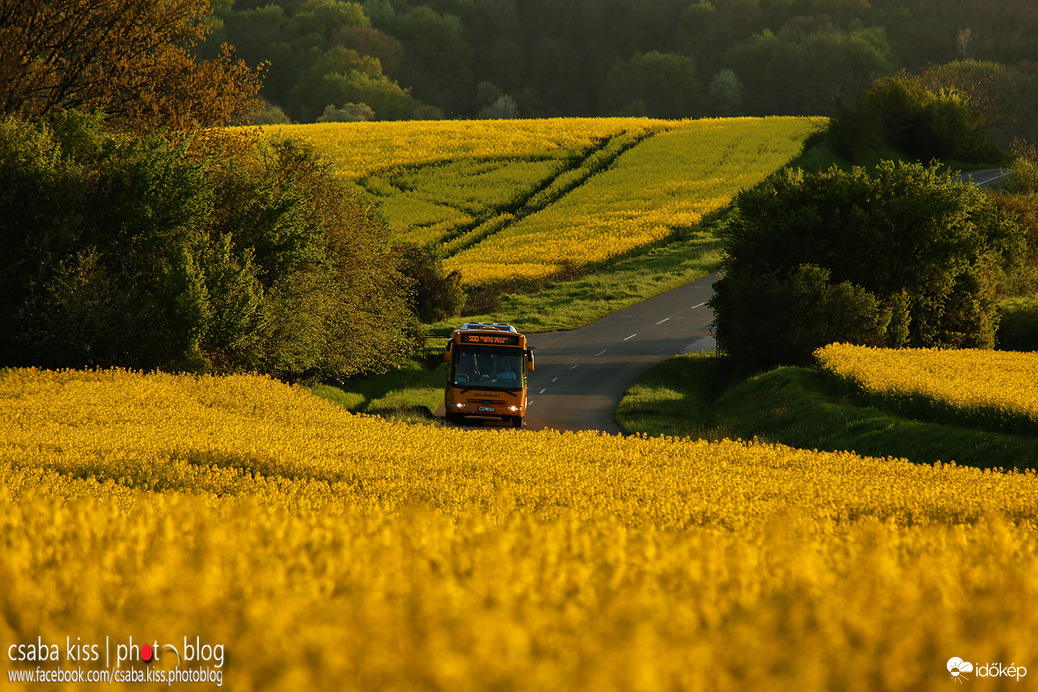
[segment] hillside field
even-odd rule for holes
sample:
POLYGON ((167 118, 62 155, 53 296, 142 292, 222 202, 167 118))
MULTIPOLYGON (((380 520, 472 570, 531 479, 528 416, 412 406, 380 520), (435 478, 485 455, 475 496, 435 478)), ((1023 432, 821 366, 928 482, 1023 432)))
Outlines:
MULTIPOLYGON (((951 658, 1002 665, 1025 677, 1035 674, 1038 583, 1038 481, 1033 473, 1002 473, 741 442, 502 430, 470 431, 415 426, 351 414, 308 393, 259 376, 201 377, 132 373, 12 370, 0 374, 0 635, 4 645, 54 645, 64 665, 67 638, 85 645, 133 641, 221 647, 203 667, 218 672, 224 689, 569 690, 946 690, 954 681, 946 666, 951 658)), ((52 662, 5 660, 3 675, 57 666, 52 662)), ((125 661, 121 670, 171 671, 172 657, 150 662, 125 661)), ((968 681, 988 689, 1023 689, 1014 677, 968 681)), ((70 664, 92 671, 102 663, 70 664)))
POLYGON ((950 423, 1028 435, 1038 433, 1038 352, 997 351, 985 349, 898 349, 872 348, 847 344, 831 344, 815 352, 815 356, 822 370, 885 404, 907 412, 918 412, 950 423))
POLYGON ((768 117, 669 121, 632 118, 336 123, 269 127, 264 133, 302 138, 313 143, 336 167, 378 203, 398 241, 440 245, 446 253, 446 268, 460 270, 467 285, 549 278, 595 266, 660 241, 695 226, 709 213, 726 207, 739 190, 753 185, 800 154, 804 141, 819 125, 809 118, 768 117))

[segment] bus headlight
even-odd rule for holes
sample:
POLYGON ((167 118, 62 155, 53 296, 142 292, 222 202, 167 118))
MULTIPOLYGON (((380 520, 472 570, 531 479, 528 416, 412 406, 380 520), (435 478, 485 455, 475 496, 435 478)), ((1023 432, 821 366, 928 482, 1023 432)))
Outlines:
POLYGON ((518 406, 511 405, 507 407, 509 411, 514 412, 518 412, 521 408, 518 406))
POLYGON ((452 409, 453 408, 457 408, 458 409, 465 408, 466 404, 463 402, 456 402, 451 404, 452 409))

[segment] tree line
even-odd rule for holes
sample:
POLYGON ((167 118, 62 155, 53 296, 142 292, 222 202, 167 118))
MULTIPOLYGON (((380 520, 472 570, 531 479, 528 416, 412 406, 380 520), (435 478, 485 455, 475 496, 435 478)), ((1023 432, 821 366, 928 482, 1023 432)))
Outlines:
POLYGON ((1035 137, 1038 93, 1038 5, 1028 0, 568 0, 363 0, 216 0, 212 49, 221 41, 232 42, 250 65, 268 64, 263 97, 294 120, 309 122, 359 102, 371 107, 375 118, 562 116, 628 114, 667 117, 792 114, 828 115, 840 104, 855 99, 877 76, 929 70, 935 77, 983 86, 1009 136, 1035 137), (957 63, 951 74, 936 68, 957 63))

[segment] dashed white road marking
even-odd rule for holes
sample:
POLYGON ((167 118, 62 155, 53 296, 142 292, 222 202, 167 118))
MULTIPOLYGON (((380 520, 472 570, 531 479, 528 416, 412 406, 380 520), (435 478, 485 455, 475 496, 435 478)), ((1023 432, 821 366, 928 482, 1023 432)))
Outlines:
POLYGON ((695 309, 703 306, 707 304, 706 303, 705 301, 691 307, 691 309, 695 309))
POLYGON ((670 320, 669 316, 668 318, 665 318, 657 322, 656 325, 659 325, 665 323, 665 322, 670 320))
POLYGON ((637 333, 633 334, 632 334, 624 339, 622 340, 625 341, 625 342, 637 336, 637 333))

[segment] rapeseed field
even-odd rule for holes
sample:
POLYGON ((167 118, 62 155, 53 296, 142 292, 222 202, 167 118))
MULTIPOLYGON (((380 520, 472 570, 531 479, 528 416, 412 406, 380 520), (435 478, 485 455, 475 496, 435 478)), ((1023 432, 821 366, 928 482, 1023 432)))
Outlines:
POLYGON ((1038 428, 1038 353, 966 349, 889 349, 831 343, 814 354, 820 366, 826 371, 853 384, 865 392, 890 399, 895 405, 917 409, 929 407, 937 414, 985 427, 1003 428, 1013 431, 1030 432, 1038 428))
POLYGON ((546 152, 576 150, 627 132, 644 132, 671 121, 659 121, 646 118, 551 118, 543 119, 488 120, 389 121, 268 126, 261 129, 266 133, 299 138, 309 141, 328 157, 345 176, 358 179, 392 168, 420 166, 462 159, 486 159, 543 156, 546 152))
POLYGON ((516 277, 540 278, 557 273, 565 264, 595 264, 665 239, 678 231, 694 228, 706 215, 727 207, 738 192, 754 185, 789 162, 798 153, 814 126, 809 119, 772 117, 667 122, 666 126, 622 153, 609 167, 593 176, 554 203, 514 223, 447 260, 446 267, 459 270, 470 284, 516 277))
MULTIPOLYGON (((121 660, 120 671, 170 671, 166 642, 219 676, 224 689, 463 690, 945 690, 957 680, 988 689, 1024 689, 1038 672, 1038 612, 1038 478, 1032 473, 1003 473, 742 442, 607 436, 601 434, 431 428, 349 414, 299 388, 257 376, 201 377, 138 373, 10 370, 0 373, 0 629, 7 675, 55 665, 11 658, 50 642, 64 667, 100 670, 115 642, 156 642, 160 661, 121 660), (98 645, 98 661, 68 663, 68 642, 98 645), (950 660, 973 662, 973 671, 952 677, 950 660)), ((134 688, 167 688, 145 680, 134 688)))
POLYGON ((263 132, 309 140, 337 170, 380 207, 396 241, 441 247, 447 269, 458 270, 469 286, 521 279, 543 279, 610 260, 692 228, 706 215, 726 207, 740 190, 755 184, 793 159, 818 124, 802 117, 659 120, 636 118, 333 123, 268 127, 263 132))

